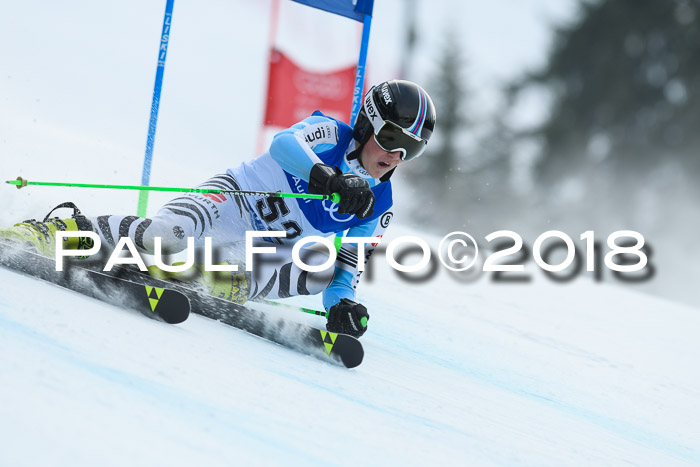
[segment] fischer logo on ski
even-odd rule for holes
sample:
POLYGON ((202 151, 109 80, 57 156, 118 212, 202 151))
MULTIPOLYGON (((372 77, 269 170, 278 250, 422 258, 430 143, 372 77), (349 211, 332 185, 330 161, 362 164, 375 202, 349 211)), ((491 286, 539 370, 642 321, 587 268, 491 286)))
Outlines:
POLYGON ((148 286, 144 286, 147 292, 147 296, 148 296, 152 311, 154 312, 162 295, 164 290, 163 288, 159 288, 148 286), (155 290, 155 298, 153 293, 155 290))
POLYGON ((337 334, 335 333, 319 330, 321 334, 324 345, 329 356, 331 352, 333 347, 335 343, 337 336, 337 334), (328 336, 329 340, 326 339, 326 336, 328 336))

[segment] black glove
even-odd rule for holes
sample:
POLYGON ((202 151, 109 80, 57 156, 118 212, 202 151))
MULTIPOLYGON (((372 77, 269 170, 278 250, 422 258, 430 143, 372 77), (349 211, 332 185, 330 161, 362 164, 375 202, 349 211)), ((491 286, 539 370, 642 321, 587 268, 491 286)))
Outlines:
POLYGON ((337 167, 335 170, 329 166, 323 164, 317 163, 313 167, 310 173, 309 184, 309 193, 330 195, 334 193, 340 193, 340 202, 338 208, 338 214, 354 214, 361 218, 365 218, 371 216, 374 212, 373 207, 375 200, 374 195, 369 186, 368 182, 364 179, 356 175, 342 173, 337 167))
POLYGON ((343 298, 339 303, 330 308, 327 315, 327 321, 326 328, 329 332, 342 333, 350 335, 358 338, 364 334, 367 329, 367 322, 369 315, 365 306, 345 298, 343 298))

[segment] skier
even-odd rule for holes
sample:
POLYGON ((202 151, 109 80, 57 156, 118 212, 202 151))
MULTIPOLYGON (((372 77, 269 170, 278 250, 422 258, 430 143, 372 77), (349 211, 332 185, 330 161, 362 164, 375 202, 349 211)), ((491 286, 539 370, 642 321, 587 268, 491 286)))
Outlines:
MULTIPOLYGON (((87 218, 70 202, 58 207, 74 207, 74 215, 69 219, 47 218, 42 222, 30 220, 0 231, 0 239, 31 245, 45 255, 53 256, 56 230, 92 231, 99 234, 103 245, 115 246, 121 237, 128 236, 141 253, 154 253, 154 238, 161 237, 163 249, 172 254, 187 249, 187 238, 194 237, 195 247, 203 247, 205 237, 211 237, 229 255, 223 262, 231 264, 240 260, 240 251, 229 247, 240 246, 248 231, 284 231, 287 236, 263 238, 262 244, 273 245, 278 249, 274 255, 259 255, 251 273, 208 274, 204 273, 199 279, 214 295, 240 303, 254 299, 323 293, 323 305, 327 312, 327 330, 360 337, 366 331, 369 315, 366 307, 354 300, 358 277, 358 244, 344 243, 338 251, 334 269, 326 273, 306 273, 293 262, 291 252, 294 243, 307 236, 329 236, 347 231, 347 237, 374 237, 378 241, 364 246, 366 262, 392 219, 392 193, 390 179, 397 166, 422 154, 434 129, 436 118, 435 108, 428 94, 417 84, 402 80, 391 80, 372 87, 365 96, 354 127, 318 112, 276 135, 266 153, 201 183, 200 188, 341 195, 338 205, 329 200, 287 199, 278 197, 188 193, 167 203, 151 218, 110 215, 87 218)), ((328 257, 309 247, 302 258, 306 264, 323 264, 328 257)), ((85 247, 83 239, 69 238, 64 249, 85 247)), ((158 274, 158 269, 149 267, 149 273, 158 274)))

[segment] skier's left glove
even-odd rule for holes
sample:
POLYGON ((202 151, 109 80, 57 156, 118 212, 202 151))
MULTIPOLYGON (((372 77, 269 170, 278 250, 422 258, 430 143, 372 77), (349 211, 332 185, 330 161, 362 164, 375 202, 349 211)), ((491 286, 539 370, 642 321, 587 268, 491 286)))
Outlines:
POLYGON ((326 327, 329 332, 342 333, 350 335, 354 337, 359 337, 363 335, 367 329, 367 323, 369 315, 365 306, 345 298, 343 298, 339 303, 331 307, 327 315, 327 322, 326 327))

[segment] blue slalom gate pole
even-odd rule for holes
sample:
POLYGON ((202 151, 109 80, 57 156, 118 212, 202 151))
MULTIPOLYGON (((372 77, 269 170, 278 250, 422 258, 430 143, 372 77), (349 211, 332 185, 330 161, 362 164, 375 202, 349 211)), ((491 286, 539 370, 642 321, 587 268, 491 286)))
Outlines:
MULTIPOLYGON (((174 0, 167 0, 161 37, 153 96, 151 110, 148 135, 142 173, 141 185, 148 186, 150 182, 152 160, 160 98, 170 32, 174 0)), ((141 191, 139 195, 137 213, 138 216, 145 217, 148 203, 149 191, 141 191)))
POLYGON ((363 28, 361 45, 356 74, 351 115, 350 125, 353 126, 362 104, 363 94, 363 89, 367 56, 372 16, 366 13, 363 19, 363 28))

